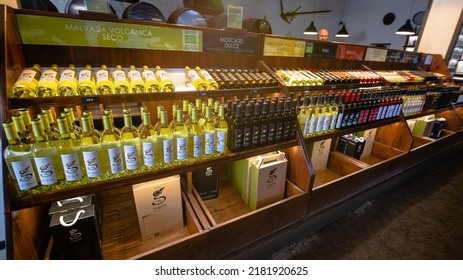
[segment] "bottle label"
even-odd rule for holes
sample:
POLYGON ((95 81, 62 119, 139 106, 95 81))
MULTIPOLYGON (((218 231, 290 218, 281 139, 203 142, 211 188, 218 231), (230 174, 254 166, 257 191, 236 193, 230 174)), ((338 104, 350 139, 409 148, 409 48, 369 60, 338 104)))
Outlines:
POLYGON ((121 151, 119 147, 115 148, 108 149, 111 173, 114 174, 121 172, 123 169, 123 164, 121 155, 121 151))
POLYGON ((309 134, 313 134, 315 131, 317 126, 318 118, 317 116, 313 115, 310 120, 309 134))
POLYGON ((338 118, 338 112, 335 112, 332 117, 330 126, 330 130, 334 130, 336 127, 337 122, 338 118))
POLYGON ((168 80, 169 78, 166 71, 162 70, 157 70, 157 72, 156 72, 158 75, 159 80, 168 80))
POLYGON ((45 81, 54 82, 56 78, 57 74, 57 72, 50 70, 45 70, 42 74, 40 81, 45 81))
POLYGON ((258 146, 260 142, 260 126, 256 125, 253 126, 252 135, 252 146, 258 146))
POLYGON ((263 123, 261 126, 260 135, 260 144, 265 144, 267 142, 268 134, 268 125, 267 123, 263 123))
POLYGON ((303 128, 303 135, 306 135, 309 131, 310 123, 310 119, 311 118, 307 117, 306 116, 305 121, 303 128))
POLYGON ((153 71, 149 70, 145 70, 144 69, 143 74, 145 81, 148 81, 155 80, 155 76, 153 71))
POLYGON ((128 170, 134 170, 138 169, 139 166, 138 161, 137 146, 135 145, 124 145, 123 148, 124 148, 124 152, 126 168, 128 170))
POLYGON ((105 81, 109 80, 109 78, 108 71, 104 70, 98 70, 96 73, 97 82, 105 81))
POLYGON ((202 138, 204 138, 200 135, 197 135, 193 136, 193 155, 196 159, 196 157, 200 157, 202 154, 202 138))
POLYGON ((316 127, 316 132, 320 132, 323 131, 324 125, 325 116, 324 114, 320 114, 320 117, 319 115, 316 127))
POLYGON ((337 118, 336 127, 334 128, 338 129, 341 128, 344 116, 344 114, 342 111, 341 113, 339 113, 337 118))
POLYGON ((122 81, 126 81, 127 80, 125 72, 122 70, 114 70, 113 72, 113 76, 114 82, 122 81))
POLYGON ((189 71, 188 72, 188 76, 190 80, 192 83, 197 80, 200 79, 201 79, 197 73, 196 71, 191 70, 189 71))
POLYGON ((331 114, 327 114, 324 121, 323 127, 323 131, 326 131, 330 129, 332 115, 331 114))
POLYGON ((252 127, 250 126, 245 126, 243 130, 243 147, 247 148, 251 146, 252 142, 252 127))
POLYGON ((40 181, 42 185, 50 185, 55 184, 57 183, 56 172, 53 165, 52 158, 50 157, 37 157, 33 159, 35 160, 35 162, 39 175, 40 181))
POLYGON ((226 135, 226 132, 222 131, 217 131, 216 136, 216 151, 220 153, 225 152, 226 135))
POLYGON ((277 126, 276 130, 275 139, 277 141, 279 141, 283 139, 284 120, 281 120, 277 122, 277 126))
POLYGON ((176 138, 177 157, 178 160, 182 160, 187 159, 188 154, 187 151, 187 139, 186 137, 182 137, 180 138, 176 138))
POLYGON ((268 140, 269 142, 273 142, 275 140, 276 130, 276 123, 272 122, 270 124, 269 122, 268 136, 268 140))
POLYGON ((75 71, 68 69, 64 70, 61 73, 60 81, 73 81, 75 77, 75 71))
POLYGON ((214 152, 214 147, 215 149, 214 142, 215 134, 213 133, 207 133, 207 132, 204 134, 205 138, 205 154, 208 155, 213 154, 214 152))
POLYGON ((61 158, 63 165, 65 176, 67 181, 74 181, 79 180, 83 177, 82 176, 81 168, 77 153, 73 153, 71 154, 63 154, 62 153, 61 158))
POLYGON ((142 79, 140 74, 141 73, 135 70, 131 70, 130 72, 129 70, 129 74, 128 72, 131 81, 136 81, 134 80, 142 81, 142 79))
POLYGON ((94 178, 100 176, 100 165, 98 157, 98 152, 96 151, 89 151, 85 152, 84 150, 83 155, 87 173, 88 178, 94 178))
POLYGON ((146 166, 152 166, 155 164, 154 147, 154 143, 152 142, 142 142, 143 161, 143 164, 146 166))
MULTIPOLYGON (((234 136, 233 139, 232 147, 234 151, 237 151, 241 149, 242 148, 243 138, 243 129, 239 128, 235 128, 233 136, 234 136)), ((270 134, 269 137, 270 139, 270 134)))
POLYGON ((167 139, 169 140, 163 140, 163 149, 164 161, 165 163, 169 163, 173 161, 174 160, 173 141, 172 139, 167 139))
POLYGON ((38 184, 33 167, 31 160, 29 158, 21 161, 11 162, 16 179, 20 190, 25 190, 38 186, 38 184))
POLYGON ((29 83, 33 81, 35 77, 36 71, 28 69, 27 69, 23 71, 19 77, 18 76, 17 82, 21 81, 25 82, 29 82, 29 83))
POLYGON ((79 82, 86 81, 90 81, 91 79, 91 71, 87 69, 84 69, 79 72, 79 82))

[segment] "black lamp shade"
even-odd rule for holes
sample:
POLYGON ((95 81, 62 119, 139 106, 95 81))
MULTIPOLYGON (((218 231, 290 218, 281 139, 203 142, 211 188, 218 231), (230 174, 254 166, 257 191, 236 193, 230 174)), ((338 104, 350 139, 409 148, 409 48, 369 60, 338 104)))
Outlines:
POLYGON ((346 29, 345 24, 343 24, 343 26, 341 28, 335 36, 338 37, 349 37, 349 34, 347 30, 346 29))
POLYGON ((312 21, 309 26, 308 26, 304 32, 305 35, 317 35, 318 33, 318 32, 315 26, 314 27, 314 22, 312 21))
POLYGON ((411 26, 411 21, 409 18, 404 25, 399 28, 396 32, 396 34, 401 35, 411 35, 415 34, 415 31, 412 25, 411 26))

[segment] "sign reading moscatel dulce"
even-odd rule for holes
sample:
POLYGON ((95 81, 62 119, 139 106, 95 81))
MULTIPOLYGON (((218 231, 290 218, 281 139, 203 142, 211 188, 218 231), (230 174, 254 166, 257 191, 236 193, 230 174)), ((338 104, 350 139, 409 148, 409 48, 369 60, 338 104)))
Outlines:
POLYGON ((365 51, 365 47, 361 46, 343 45, 338 45, 336 57, 337 59, 348 60, 355 60, 362 61, 364 57, 365 51))
POLYGON ((254 36, 232 35, 228 35, 221 33, 203 32, 203 51, 212 52, 225 52, 238 53, 252 55, 257 55, 256 52, 258 49, 258 37, 254 36))

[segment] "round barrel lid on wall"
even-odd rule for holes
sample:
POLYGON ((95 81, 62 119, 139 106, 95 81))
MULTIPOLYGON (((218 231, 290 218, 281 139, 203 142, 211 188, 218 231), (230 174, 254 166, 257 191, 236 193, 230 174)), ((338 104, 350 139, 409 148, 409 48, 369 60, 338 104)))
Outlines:
POLYGON ((242 24, 243 28, 248 30, 250 32, 272 34, 272 29, 269 23, 266 19, 250 18, 243 20, 242 24))
POLYGON ((179 24, 193 26, 208 27, 207 22, 204 16, 197 11, 193 9, 189 8, 180 8, 182 9, 178 9, 171 13, 167 20, 168 23, 179 24))
POLYGON ((159 9, 155 6, 149 3, 143 2, 137 2, 139 3, 134 3, 130 5, 125 9, 123 13, 122 18, 126 19, 143 20, 147 21, 164 22, 166 21, 165 17, 159 9))

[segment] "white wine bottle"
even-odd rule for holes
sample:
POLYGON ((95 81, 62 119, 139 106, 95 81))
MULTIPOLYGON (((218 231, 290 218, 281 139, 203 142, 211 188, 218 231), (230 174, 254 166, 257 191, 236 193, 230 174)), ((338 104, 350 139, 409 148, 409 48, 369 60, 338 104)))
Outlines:
POLYGON ((193 106, 191 114, 191 124, 188 128, 188 152, 191 158, 197 159, 200 158, 203 154, 203 136, 201 127, 198 123, 197 112, 197 108, 193 106))
POLYGON ((172 120, 169 124, 170 128, 174 131, 177 124, 177 111, 179 111, 181 110, 178 110, 178 106, 177 104, 173 104, 172 107, 172 120))
POLYGON ((103 158, 102 149, 100 141, 100 137, 95 133, 90 121, 90 116, 82 116, 81 120, 83 131, 80 146, 86 170, 87 178, 98 178, 102 174, 101 170, 101 166, 103 158))
POLYGON ((19 136, 20 142, 27 145, 31 148, 35 141, 32 131, 28 130, 25 125, 23 116, 19 114, 20 115, 16 115, 12 116, 12 118, 15 128, 16 131, 19 136))
POLYGON ((114 125, 114 120, 113 116, 112 111, 111 109, 105 109, 104 112, 104 114, 108 115, 110 119, 111 126, 114 133, 120 138, 121 132, 120 134, 120 130, 116 127, 114 125))
POLYGON ((32 154, 29 146, 20 142, 15 126, 12 122, 5 122, 3 125, 4 130, 8 143, 3 152, 3 157, 5 160, 11 176, 17 183, 18 189, 21 191, 30 189, 38 186, 39 184, 37 180, 37 172, 32 162, 33 162, 32 154))
POLYGON ((71 133, 71 137, 75 138, 78 141, 80 141, 82 134, 82 128, 75 123, 74 118, 73 109, 69 107, 65 107, 67 108, 64 108, 64 112, 61 113, 61 116, 66 118, 67 125, 69 130, 72 134, 71 133))
POLYGON ((78 78, 77 94, 82 96, 93 95, 97 94, 96 87, 96 75, 93 70, 90 64, 87 64, 84 68, 79 71, 78 78))
POLYGON ((187 83, 188 83, 196 89, 196 90, 201 91, 207 90, 207 86, 205 80, 199 76, 198 72, 196 70, 192 69, 188 66, 186 66, 185 69, 185 74, 187 83))
POLYGON ((46 136, 48 141, 55 145, 59 139, 59 132, 55 132, 57 131, 51 129, 48 119, 48 117, 46 113, 40 112, 42 113, 38 113, 37 116, 42 122, 42 123, 44 130, 45 136, 46 136))
POLYGON ((75 66, 74 64, 70 64, 66 70, 65 68, 62 72, 61 70, 60 78, 58 84, 57 90, 58 96, 75 96, 77 95, 78 77, 76 69, 75 71, 75 66))
POLYGON ((154 71, 150 70, 148 66, 144 64, 143 69, 141 73, 144 83, 145 92, 148 93, 156 93, 161 91, 161 89, 158 81, 155 76, 154 71))
POLYGON ((217 90, 219 89, 219 85, 218 84, 215 80, 206 69, 202 69, 198 66, 196 66, 195 69, 196 71, 203 80, 205 81, 207 89, 210 90, 217 90))
POLYGON ((160 66, 156 66, 156 70, 155 75, 156 79, 158 80, 161 91, 162 92, 174 92, 175 90, 175 86, 171 79, 165 70, 161 69, 161 67, 160 66))
POLYGON ((124 126, 121 131, 121 145, 123 153, 124 162, 126 169, 130 171, 133 170, 137 170, 141 165, 141 154, 140 141, 137 129, 132 123, 132 116, 130 112, 124 112, 124 126))
POLYGON ((162 159, 164 163, 170 163, 174 161, 173 135, 171 128, 168 126, 167 121, 167 113, 164 109, 163 111, 162 109, 161 114, 160 129, 159 134, 157 138, 158 148, 158 152, 162 154, 162 159))
POLYGON ((29 98, 36 97, 36 87, 39 80, 41 76, 41 67, 39 64, 35 64, 31 67, 27 68, 23 70, 13 86, 10 93, 10 97, 15 98, 29 98))
POLYGON ((57 90, 58 84, 58 80, 60 76, 59 69, 58 65, 54 64, 49 68, 44 70, 41 74, 41 76, 37 84, 36 89, 36 96, 39 97, 53 97, 58 95, 57 90))
POLYGON ((66 117, 59 117, 57 120, 60 133, 60 138, 57 144, 57 150, 60 156, 64 174, 67 182, 72 182, 79 181, 83 178, 85 173, 83 169, 84 165, 83 158, 80 152, 80 145, 77 140, 72 137, 68 127, 66 117))
POLYGON ((223 104, 219 105, 218 117, 215 124, 216 140, 215 138, 216 147, 215 149, 217 153, 222 154, 224 154, 228 152, 228 145, 227 141, 228 137, 228 124, 226 120, 225 119, 225 110, 223 104))
POLYGON ((129 84, 127 76, 125 71, 122 67, 121 65, 116 65, 116 67, 112 72, 112 77, 114 84, 114 85, 115 94, 125 94, 129 93, 129 84))
POLYGON ((50 129, 58 134, 59 134, 59 131, 58 126, 56 122, 56 115, 53 109, 51 108, 43 108, 42 111, 44 113, 46 113, 50 127, 50 129))
MULTIPOLYGON (((91 127, 91 131, 92 130, 94 135, 100 140, 101 138, 101 133, 96 129, 95 128, 94 124, 92 111, 88 110, 89 111, 85 111, 82 113, 82 117, 88 117, 89 123, 91 127)), ((83 127, 82 128, 83 130, 83 127)))
POLYGON ((42 119, 35 119, 32 121, 34 134, 36 140, 32 148, 32 154, 34 158, 35 165, 37 169, 41 184, 44 185, 51 185, 56 184, 64 179, 62 166, 58 152, 55 145, 49 140, 46 134, 42 123, 42 119))
POLYGON ((158 136, 161 128, 161 112, 164 108, 163 105, 157 105, 156 109, 157 111, 157 121, 154 126, 154 130, 158 136))
POLYGON ((212 108, 208 106, 206 108, 206 114, 205 119, 206 119, 203 125, 202 126, 202 132, 204 136, 204 155, 207 156, 213 155, 215 152, 216 145, 215 144, 215 126, 213 122, 212 121, 212 108))
POLYGON ((156 162, 155 155, 155 150, 157 137, 157 133, 151 123, 150 113, 147 109, 142 112, 142 118, 143 126, 139 130, 139 137, 140 135, 142 153, 143 163, 144 166, 154 166, 156 162))
POLYGON ((116 174, 122 172, 124 168, 121 151, 120 138, 118 134, 116 134, 113 128, 111 115, 105 113, 102 117, 104 130, 103 129, 101 143, 103 157, 102 164, 102 174, 116 174))
POLYGON ((128 92, 134 94, 145 93, 145 88, 141 73, 140 72, 134 65, 130 65, 130 66, 129 70, 127 74, 129 83, 129 87, 128 92))
POLYGON ((23 118, 24 124, 26 128, 26 129, 30 134, 33 138, 32 127, 31 117, 29 111, 27 108, 22 108, 18 109, 19 113, 23 118))
POLYGON ((114 83, 111 75, 106 65, 101 65, 101 67, 96 73, 96 86, 97 94, 100 95, 110 95, 115 93, 114 87, 114 83))
POLYGON ((177 119, 175 128, 173 129, 174 147, 174 151, 175 159, 180 162, 188 159, 188 130, 183 121, 183 112, 179 110, 177 110, 177 119))

